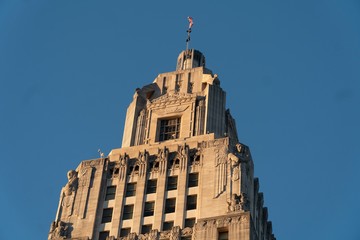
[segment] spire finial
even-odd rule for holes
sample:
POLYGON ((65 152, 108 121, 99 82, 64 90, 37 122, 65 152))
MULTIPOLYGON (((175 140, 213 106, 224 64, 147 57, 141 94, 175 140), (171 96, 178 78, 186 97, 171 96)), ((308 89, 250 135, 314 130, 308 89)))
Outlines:
POLYGON ((190 16, 187 17, 187 18, 189 22, 189 26, 187 32, 186 47, 186 53, 188 50, 190 39, 190 34, 192 30, 193 22, 193 18, 190 16))

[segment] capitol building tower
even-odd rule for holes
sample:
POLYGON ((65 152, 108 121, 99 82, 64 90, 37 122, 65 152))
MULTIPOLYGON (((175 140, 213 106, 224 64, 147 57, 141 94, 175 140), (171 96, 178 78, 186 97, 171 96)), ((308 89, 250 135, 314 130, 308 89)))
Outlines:
POLYGON ((160 74, 150 83, 136 90, 127 110, 121 148, 114 149, 106 156, 95 159, 82 161, 76 169, 67 172, 68 181, 61 190, 55 221, 51 223, 48 239, 97 240, 232 240, 275 240, 271 223, 268 219, 268 210, 264 205, 263 193, 259 192, 259 179, 254 177, 254 166, 249 147, 239 141, 235 121, 226 107, 226 93, 221 87, 220 78, 210 70, 206 68, 204 55, 198 50, 186 48, 177 58, 175 71, 160 74))

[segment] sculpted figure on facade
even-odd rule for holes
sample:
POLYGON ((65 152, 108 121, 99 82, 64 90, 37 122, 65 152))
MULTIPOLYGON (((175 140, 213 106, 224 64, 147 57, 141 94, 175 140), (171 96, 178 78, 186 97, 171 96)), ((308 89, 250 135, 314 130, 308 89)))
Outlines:
POLYGON ((148 236, 148 234, 139 234, 138 236, 138 240, 147 240, 148 236))
POLYGON ((181 234, 181 236, 185 236, 183 237, 187 236, 191 236, 193 232, 193 229, 189 227, 185 227, 187 228, 182 229, 181 234))
POLYGON ((249 201, 246 193, 242 192, 240 195, 240 200, 239 204, 240 206, 240 210, 247 211, 249 210, 249 201))
POLYGON ((202 151, 200 147, 199 147, 195 149, 192 149, 192 154, 193 152, 191 159, 191 163, 189 164, 197 165, 201 164, 200 163, 202 151))
POLYGON ((130 233, 125 237, 121 237, 118 239, 123 240, 136 240, 137 238, 137 234, 135 233, 130 233))
POLYGON ((148 240, 157 240, 158 234, 158 230, 156 229, 154 229, 150 231, 148 238, 148 240))
POLYGON ((119 160, 120 164, 119 169, 119 176, 120 180, 125 180, 127 173, 127 166, 128 158, 126 154, 122 155, 120 155, 119 160))
POLYGON ((245 154, 245 146, 239 143, 238 142, 235 146, 235 150, 234 153, 230 152, 229 154, 228 152, 228 159, 231 165, 230 164, 232 171, 232 180, 235 181, 239 180, 240 176, 240 166, 241 162, 245 162, 246 161, 245 154))
POLYGON ((234 193, 234 194, 231 195, 231 197, 230 201, 226 202, 228 203, 228 211, 233 212, 238 210, 239 208, 239 197, 238 195, 234 193))
POLYGON ((65 223, 61 221, 57 221, 59 222, 54 222, 52 223, 48 239, 51 240, 63 239, 66 238, 67 234, 67 227, 65 223))
POLYGON ((67 174, 68 182, 63 189, 62 194, 62 203, 61 205, 62 209, 62 213, 64 217, 71 216, 72 214, 73 206, 75 198, 77 187, 78 189, 78 173, 74 170, 69 170, 67 174))
POLYGON ((226 202, 228 203, 228 210, 229 212, 240 211, 248 211, 249 209, 249 201, 247 197, 246 193, 243 192, 239 195, 235 194, 235 193, 231 195, 231 197, 230 201, 226 202))
POLYGON ((137 174, 141 177, 146 175, 147 161, 147 154, 146 150, 143 152, 139 152, 138 160, 136 161, 132 174, 137 174))
POLYGON ((169 239, 171 235, 171 231, 170 230, 168 231, 164 231, 160 232, 160 239, 167 238, 165 239, 169 239))
POLYGON ((178 226, 174 226, 171 231, 171 238, 169 239, 174 240, 179 240, 180 238, 180 227, 178 226))
POLYGON ((175 157, 173 162, 172 169, 177 169, 178 167, 181 171, 182 170, 187 166, 188 158, 188 147, 185 145, 182 145, 178 146, 178 151, 175 157))
POLYGON ((230 152, 229 154, 228 152, 228 161, 230 162, 230 166, 232 171, 232 175, 231 179, 234 181, 235 181, 239 180, 240 176, 240 171, 239 167, 240 159, 235 154, 230 152))
POLYGON ((162 174, 165 172, 166 168, 166 163, 168 152, 166 148, 161 149, 160 147, 158 150, 158 154, 156 160, 155 160, 152 168, 151 171, 158 172, 160 172, 162 174))

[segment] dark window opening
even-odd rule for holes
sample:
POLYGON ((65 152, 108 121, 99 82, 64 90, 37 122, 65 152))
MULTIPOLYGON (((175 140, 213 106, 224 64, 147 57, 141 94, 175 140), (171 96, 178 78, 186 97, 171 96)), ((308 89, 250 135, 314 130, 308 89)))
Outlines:
POLYGON ((151 202, 145 202, 144 213, 144 217, 149 216, 153 216, 154 214, 154 210, 155 202, 153 201, 151 202))
POLYGON ((146 193, 148 194, 152 193, 156 193, 157 183, 157 179, 151 179, 153 180, 148 180, 147 183, 146 193))
POLYGON ((119 172, 119 168, 120 167, 116 166, 113 165, 109 167, 109 170, 107 176, 108 179, 114 178, 118 176, 119 172))
POLYGON ((105 208, 107 209, 103 209, 102 219, 101 223, 104 223, 111 222, 112 218, 113 208, 105 208))
POLYGON ((125 237, 131 232, 131 228, 122 228, 120 231, 120 237, 125 237))
POLYGON ((136 183, 128 183, 126 189, 126 197, 135 196, 136 194, 136 183))
POLYGON ((176 198, 169 198, 171 199, 166 199, 165 209, 165 213, 170 213, 175 212, 176 202, 176 198))
POLYGON ((189 219, 185 219, 185 227, 190 227, 190 228, 194 227, 196 220, 195 218, 187 218, 189 219))
POLYGON ((187 198, 187 210, 189 210, 196 209, 197 205, 197 195, 189 195, 187 198))
POLYGON ((168 222, 164 222, 163 225, 163 231, 166 231, 171 230, 174 224, 174 221, 170 221, 168 222))
POLYGON ((198 180, 199 174, 197 173, 191 173, 189 174, 188 183, 188 187, 194 187, 198 186, 198 180))
POLYGON ((99 233, 99 240, 106 240, 109 236, 109 231, 103 231, 99 233))
POLYGON ((149 233, 152 229, 152 224, 148 224, 150 225, 143 225, 141 231, 142 235, 143 234, 149 233))
POLYGON ((220 231, 222 232, 218 232, 218 240, 228 240, 229 239, 228 236, 228 231, 220 231))
POLYGON ((172 139, 176 139, 179 138, 180 128, 181 118, 174 118, 172 119, 166 119, 160 120, 160 128, 159 141, 164 141, 172 139))
POLYGON ((125 205, 123 211, 123 220, 132 219, 134 207, 134 205, 125 205))
POLYGON ((106 201, 110 200, 115 199, 116 190, 116 186, 108 186, 106 192, 105 201, 106 201))
POLYGON ((178 177, 176 176, 170 176, 169 178, 168 176, 167 183, 167 188, 168 192, 170 190, 175 190, 177 189, 177 185, 178 177))
POLYGON ((181 240, 192 240, 192 237, 190 236, 186 237, 181 237, 181 240))

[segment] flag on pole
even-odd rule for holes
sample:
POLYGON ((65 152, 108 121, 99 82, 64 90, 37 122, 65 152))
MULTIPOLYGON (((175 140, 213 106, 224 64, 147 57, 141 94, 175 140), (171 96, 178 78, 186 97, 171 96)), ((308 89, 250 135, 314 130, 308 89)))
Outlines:
POLYGON ((189 29, 191 29, 193 25, 193 18, 189 16, 188 17, 189 25, 189 29))

